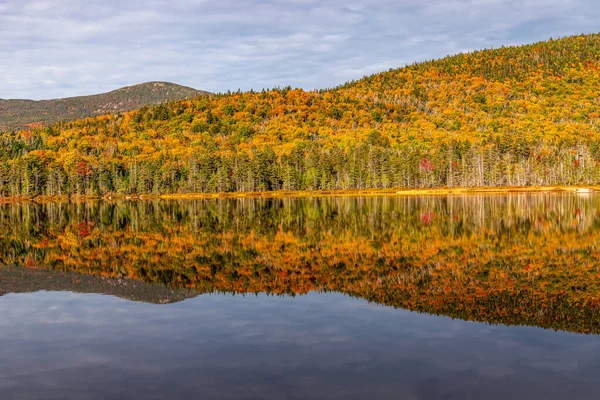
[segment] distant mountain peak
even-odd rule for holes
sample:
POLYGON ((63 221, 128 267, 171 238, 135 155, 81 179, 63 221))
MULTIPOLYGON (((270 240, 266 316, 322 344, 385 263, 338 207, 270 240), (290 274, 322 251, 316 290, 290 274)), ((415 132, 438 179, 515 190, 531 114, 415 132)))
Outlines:
POLYGON ((33 126, 47 125, 64 120, 71 120, 104 114, 130 111, 148 105, 153 105, 172 100, 178 100, 195 97, 201 95, 210 95, 210 93, 174 83, 157 81, 151 81, 120 88, 104 93, 98 94, 36 101, 32 100, 17 99, 5 100, 0 98, 0 131, 23 129, 27 129, 33 126))

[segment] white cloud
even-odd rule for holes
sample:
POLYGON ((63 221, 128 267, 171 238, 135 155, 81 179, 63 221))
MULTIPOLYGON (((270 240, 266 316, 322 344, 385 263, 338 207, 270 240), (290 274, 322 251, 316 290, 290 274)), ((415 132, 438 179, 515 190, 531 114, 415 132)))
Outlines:
POLYGON ((593 0, 433 0, 425 2, 414 0, 355 0, 349 3, 343 0, 220 0, 80 0, 0 0, 0 98, 49 98, 96 93, 149 80, 165 80, 213 91, 220 91, 292 85, 308 89, 337 86, 345 81, 415 61, 441 57, 457 52, 510 44, 524 43, 573 34, 596 31, 600 11, 593 0))

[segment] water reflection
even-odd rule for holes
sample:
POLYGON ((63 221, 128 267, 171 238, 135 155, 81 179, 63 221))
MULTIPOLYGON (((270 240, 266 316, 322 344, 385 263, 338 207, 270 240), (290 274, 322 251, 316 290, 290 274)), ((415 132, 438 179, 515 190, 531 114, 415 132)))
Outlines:
POLYGON ((600 196, 530 195, 400 198, 335 198, 284 200, 224 200, 21 205, 0 205, 0 303, 0 399, 366 399, 532 399, 593 399, 600 388, 600 342, 597 336, 566 332, 599 333, 600 196), (501 323, 494 325, 462 321, 501 323))
MULTIPOLYGON (((150 302, 171 302, 208 292, 261 293, 293 295, 311 292, 339 292, 390 306, 471 320, 512 325, 529 325, 586 333, 600 333, 600 269, 600 197, 563 194, 440 197, 397 197, 243 200, 217 200, 25 205, 4 205, 0 207, 0 264, 50 269, 53 277, 34 275, 15 281, 15 272, 0 271, 0 293, 40 290, 51 279, 62 290, 106 293, 106 289, 95 289, 92 281, 86 290, 77 290, 86 279, 71 276, 75 272, 95 277, 129 278, 123 282, 148 282, 172 294, 131 298, 150 302)), ((145 285, 141 291, 151 292, 155 286, 145 285)), ((112 293, 127 298, 127 294, 112 293)))
POLYGON ((544 331, 537 328, 493 326, 419 314, 377 305, 338 294, 313 293, 295 298, 287 297, 207 295, 168 305, 137 303, 106 296, 41 292, 30 294, 9 294, 0 299, 0 391, 3 399, 282 399, 442 399, 532 399, 592 399, 600 388, 596 375, 600 370, 600 344, 596 336, 544 331))

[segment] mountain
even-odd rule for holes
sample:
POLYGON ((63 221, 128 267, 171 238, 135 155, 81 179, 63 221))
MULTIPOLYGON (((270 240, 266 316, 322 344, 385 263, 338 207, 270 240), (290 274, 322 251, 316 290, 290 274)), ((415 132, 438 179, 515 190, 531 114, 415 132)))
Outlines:
POLYGON ((273 190, 308 190, 551 185, 590 185, 600 182, 600 33, 545 41, 528 45, 478 51, 416 64, 377 74, 329 90, 309 91, 289 88, 205 96, 148 107, 120 115, 112 115, 60 124, 43 129, 0 135, 0 196, 75 194, 81 195, 266 191, 273 190))
POLYGON ((185 99, 208 93, 188 87, 166 82, 149 82, 125 87, 106 93, 101 94, 40 101, 26 100, 0 100, 0 130, 9 130, 35 127, 39 124, 46 125, 65 120, 71 120, 99 115, 129 111, 148 105, 153 105, 168 101, 185 99))

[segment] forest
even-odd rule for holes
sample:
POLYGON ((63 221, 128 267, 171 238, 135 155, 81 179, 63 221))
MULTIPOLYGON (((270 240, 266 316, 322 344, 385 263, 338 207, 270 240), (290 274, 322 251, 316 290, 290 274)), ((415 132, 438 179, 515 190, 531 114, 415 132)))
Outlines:
POLYGON ((273 191, 282 190, 342 190, 400 188, 562 185, 594 184, 600 181, 600 33, 556 39, 529 45, 484 50, 416 64, 369 76, 332 89, 309 91, 289 88, 207 95, 127 112, 59 123, 46 127, 0 134, 0 197, 76 195, 99 196, 126 194, 170 194, 273 191))

